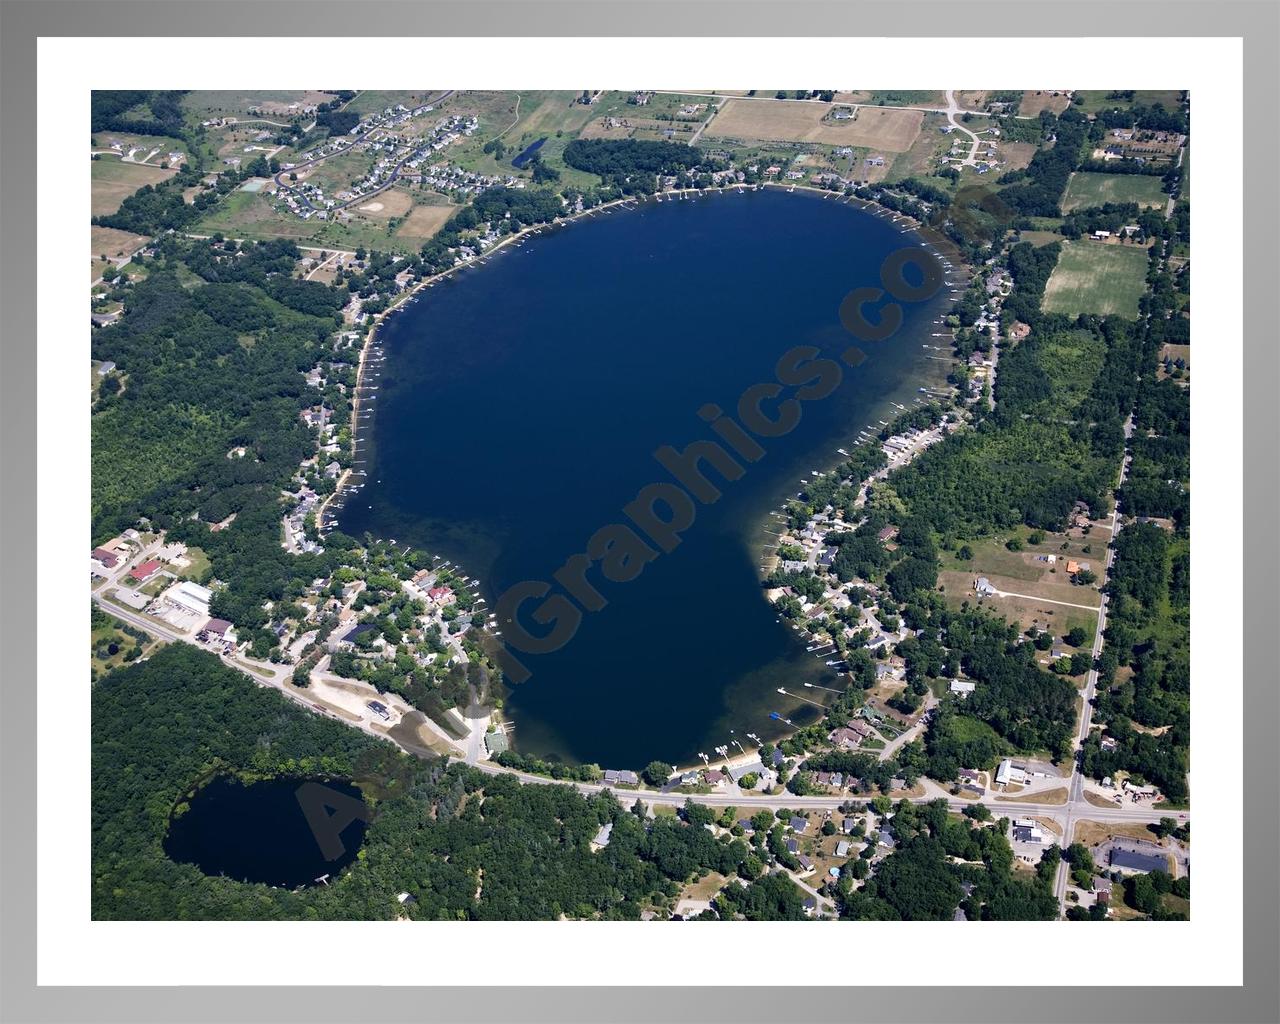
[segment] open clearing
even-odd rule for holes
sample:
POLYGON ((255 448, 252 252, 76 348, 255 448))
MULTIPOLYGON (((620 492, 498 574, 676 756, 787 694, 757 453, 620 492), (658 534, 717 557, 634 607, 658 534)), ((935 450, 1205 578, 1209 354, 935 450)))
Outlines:
POLYGON ((922 112, 891 107, 856 107, 856 117, 846 120, 826 120, 840 105, 804 101, 730 99, 705 130, 707 137, 730 138, 746 140, 804 142, 834 145, 864 146, 901 154, 909 149, 919 133, 923 117, 922 112))
POLYGON ((97 226, 92 226, 90 233, 91 260, 94 271, 91 280, 96 280, 108 264, 102 260, 103 256, 108 261, 129 255, 147 243, 148 237, 116 229, 97 226))
POLYGON ((457 207, 450 205, 422 205, 414 207, 396 233, 396 237, 411 240, 426 241, 442 228, 457 207))
POLYGON ((1111 245, 1085 240, 1065 241, 1058 262, 1046 286, 1043 303, 1043 311, 1075 316, 1081 314, 1118 315, 1131 319, 1137 318, 1140 299, 1144 289, 1149 254, 1145 248, 1111 245))
POLYGON ((1071 103, 1070 97, 1063 91, 1025 90, 1023 94, 1018 113, 1021 117, 1034 117, 1044 110, 1048 110, 1056 114, 1062 113, 1071 103))
POLYGON ((1054 804, 1065 804, 1067 800, 1067 790, 1061 787, 1046 791, 1040 791, 1017 796, 1008 796, 999 795, 994 798, 1000 802, 1054 804))
POLYGON ((1120 822, 1099 822, 1083 820, 1076 823, 1072 839, 1089 847, 1105 842, 1113 836, 1118 836, 1156 842, 1156 836, 1145 824, 1120 822))
POLYGON ((1106 203, 1137 203, 1140 207, 1163 208, 1169 197, 1161 190, 1162 178, 1152 175, 1137 174, 1115 175, 1092 172, 1076 172, 1071 175, 1061 206, 1064 214, 1077 209, 1100 206, 1106 203))
POLYGON ((115 213, 126 198, 145 186, 166 180, 177 172, 156 167, 125 162, 106 156, 91 162, 91 214, 96 217, 115 213))

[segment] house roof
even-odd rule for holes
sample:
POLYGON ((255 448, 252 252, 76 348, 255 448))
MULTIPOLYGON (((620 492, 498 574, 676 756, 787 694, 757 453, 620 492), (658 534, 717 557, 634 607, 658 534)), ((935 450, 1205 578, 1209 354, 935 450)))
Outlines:
POLYGON ((150 559, 132 568, 130 573, 135 579, 144 580, 154 573, 160 568, 162 563, 158 560, 154 559, 150 559))

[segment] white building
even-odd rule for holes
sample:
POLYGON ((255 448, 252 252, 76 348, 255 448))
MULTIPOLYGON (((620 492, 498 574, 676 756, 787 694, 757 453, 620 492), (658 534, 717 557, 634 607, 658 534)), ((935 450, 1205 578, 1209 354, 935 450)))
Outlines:
POLYGON ((165 600, 178 607, 196 614, 204 619, 209 617, 209 603, 212 597, 212 591, 208 588, 190 581, 184 581, 169 589, 164 595, 165 600))
POLYGON ((1018 784, 1023 786, 1028 780, 1028 776, 1024 768, 1012 764, 1011 759, 1006 758, 1001 761, 997 770, 995 781, 998 785, 1018 784))

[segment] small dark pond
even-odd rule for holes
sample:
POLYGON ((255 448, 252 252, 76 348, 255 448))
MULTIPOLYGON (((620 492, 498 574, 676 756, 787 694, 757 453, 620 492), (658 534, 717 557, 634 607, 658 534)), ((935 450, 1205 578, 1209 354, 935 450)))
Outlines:
POLYGON ((289 888, 312 884, 326 874, 333 878, 354 859, 362 843, 369 813, 358 789, 348 782, 322 779, 281 778, 245 783, 233 776, 218 776, 195 792, 186 810, 172 818, 164 843, 165 854, 175 861, 193 864, 206 874, 289 888))
POLYGON ((547 140, 545 137, 535 141, 528 146, 517 156, 512 161, 512 166, 518 169, 523 169, 547 140))

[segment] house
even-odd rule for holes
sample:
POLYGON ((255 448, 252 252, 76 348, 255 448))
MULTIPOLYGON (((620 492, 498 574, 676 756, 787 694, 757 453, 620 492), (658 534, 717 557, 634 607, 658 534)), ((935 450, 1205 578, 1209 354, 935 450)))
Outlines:
POLYGON ((886 526, 877 532, 877 539, 882 542, 886 542, 893 539, 897 533, 897 528, 894 526, 886 526))
POLYGON ((856 822, 854 818, 846 817, 842 821, 842 831, 847 834, 851 834, 856 829, 856 822))
POLYGON ((813 896, 807 896, 803 902, 803 908, 804 912, 807 916, 811 916, 817 911, 817 899, 813 896))
POLYGON ((112 361, 105 361, 100 364, 97 370, 98 375, 105 376, 116 369, 116 364, 112 361))
POLYGON ((1131 848, 1113 846, 1110 852, 1109 863, 1112 868, 1123 871, 1145 873, 1157 870, 1167 872, 1169 868, 1168 860, 1165 854, 1146 853, 1131 848))
POLYGON ((1104 230, 1096 230, 1092 233, 1092 237, 1096 240, 1105 240, 1111 236, 1111 232, 1104 230))
POLYGON ((697 771, 688 771, 679 776, 679 785, 684 786, 695 786, 701 784, 701 777, 697 771))
POLYGON ((953 917, 953 921, 958 922, 967 921, 967 917, 963 909, 958 907, 955 911, 953 917))
POLYGON ((986 577, 978 577, 974 583, 974 587, 975 593, 979 596, 996 596, 997 590, 986 577))
POLYGON ((146 581, 160 569, 162 564, 159 560, 154 559, 150 559, 139 564, 131 570, 129 575, 141 583, 146 581))
POLYGON ((118 555, 104 548, 94 548, 91 554, 91 558, 109 569, 115 567, 119 561, 118 555))
POLYGON ((835 855, 839 857, 847 857, 851 849, 851 845, 848 841, 842 840, 837 843, 835 850, 835 855))
POLYGON ((454 602, 456 598, 452 590, 447 587, 434 587, 427 591, 427 598, 434 604, 441 607, 454 602))
POLYGON ((963 698, 976 689, 976 682, 965 680, 953 679, 950 684, 949 691, 958 694, 963 698))
POLYGON ((635 772, 627 770, 606 770, 603 775, 603 780, 606 784, 639 785, 639 779, 635 772))
POLYGON ((800 854, 797 859, 803 871, 807 872, 812 871, 814 866, 812 860, 808 857, 806 855, 800 854))
POLYGON ((596 850, 606 848, 609 844, 614 823, 610 822, 602 826, 596 834, 591 843, 592 848, 596 850))
POLYGON ((390 712, 386 705, 379 701, 375 700, 367 701, 367 708, 385 721, 390 721, 390 712))
POLYGON ((1021 340, 1027 337, 1031 330, 1029 325, 1020 321, 1016 321, 1009 331, 1009 337, 1013 340, 1021 340))
POLYGON ((789 827, 796 833, 804 833, 808 825, 808 819, 797 816, 792 816, 788 823, 789 827))
POLYGON ((1080 566, 1078 562, 1074 560, 1068 560, 1066 566, 1066 572, 1073 575, 1080 571, 1080 566))
POLYGON ((785 845, 787 851, 792 854, 798 853, 799 849, 798 841, 794 839, 787 839, 785 845))
POLYGON ((416 897, 407 892, 401 892, 396 897, 398 902, 402 905, 412 904, 417 902, 416 897))
POLYGON ((727 781, 728 777, 725 773, 717 769, 714 769, 704 772, 704 779, 707 784, 713 787, 717 787, 722 785, 727 781))
POLYGON ((896 842, 891 832, 885 829, 881 829, 878 834, 878 839, 879 845, 883 846, 891 850, 896 847, 896 842))
POLYGON ((1091 883, 1091 889, 1097 902, 1106 903, 1110 901, 1112 890, 1112 884, 1111 880, 1101 876, 1093 876, 1091 883))
POLYGON ((504 752, 509 749, 509 742, 505 733, 501 731, 495 731, 485 734, 485 742, 486 748, 491 756, 504 752))

